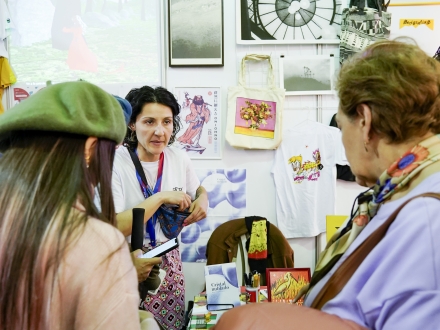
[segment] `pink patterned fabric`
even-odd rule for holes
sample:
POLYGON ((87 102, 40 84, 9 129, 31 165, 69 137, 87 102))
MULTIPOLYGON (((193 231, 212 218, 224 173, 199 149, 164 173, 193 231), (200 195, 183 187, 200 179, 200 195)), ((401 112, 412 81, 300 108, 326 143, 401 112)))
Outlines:
POLYGON ((179 250, 175 249, 168 253, 163 257, 163 261, 160 267, 166 271, 166 275, 156 295, 152 295, 148 294, 144 301, 141 302, 140 307, 141 309, 149 311, 153 314, 156 320, 163 328, 171 330, 180 330, 184 323, 184 309, 185 299, 184 295, 185 291, 184 286, 184 278, 179 250))

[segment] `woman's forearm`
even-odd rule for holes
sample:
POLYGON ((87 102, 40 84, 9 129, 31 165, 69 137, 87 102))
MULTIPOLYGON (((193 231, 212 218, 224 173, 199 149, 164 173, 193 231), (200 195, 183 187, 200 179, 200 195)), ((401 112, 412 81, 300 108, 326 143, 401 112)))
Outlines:
POLYGON ((132 229, 132 223, 133 219, 132 214, 132 209, 135 208, 141 208, 145 209, 144 222, 145 223, 148 221, 162 204, 163 202, 161 198, 160 194, 154 194, 143 201, 139 204, 130 209, 117 214, 117 225, 118 229, 122 232, 125 237, 131 235, 132 229))

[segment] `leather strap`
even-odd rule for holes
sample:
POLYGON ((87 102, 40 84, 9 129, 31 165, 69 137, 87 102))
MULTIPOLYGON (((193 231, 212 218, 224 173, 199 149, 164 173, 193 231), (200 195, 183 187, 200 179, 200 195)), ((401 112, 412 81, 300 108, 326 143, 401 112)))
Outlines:
POLYGON ((380 242, 403 207, 416 198, 425 197, 431 197, 440 200, 440 193, 424 193, 411 198, 398 207, 384 223, 378 228, 355 249, 339 267, 324 286, 318 294, 311 305, 311 307, 319 310, 330 300, 337 296, 342 290, 359 266, 375 246, 380 242))

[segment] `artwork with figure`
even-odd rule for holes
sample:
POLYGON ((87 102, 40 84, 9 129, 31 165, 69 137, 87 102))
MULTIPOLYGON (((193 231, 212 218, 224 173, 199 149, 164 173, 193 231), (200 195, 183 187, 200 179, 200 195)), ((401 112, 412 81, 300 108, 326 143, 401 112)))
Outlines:
POLYGON ((294 175, 293 176, 293 182, 296 184, 301 184, 304 180, 311 181, 317 181, 320 176, 320 172, 324 167, 321 162, 321 157, 320 153, 319 148, 312 152, 312 156, 313 160, 305 160, 303 163, 303 157, 300 155, 296 155, 289 158, 288 163, 291 164, 294 175))
POLYGON ((333 55, 316 55, 312 56, 281 56, 279 61, 280 79, 280 88, 286 88, 286 95, 309 95, 332 94, 334 93, 333 89, 334 61, 333 55))
MULTIPOLYGON (((266 268, 266 275, 268 290, 268 299, 270 302, 287 303, 291 303, 298 293, 301 288, 310 283, 311 276, 310 273, 310 268, 266 268)), ((304 304, 302 298, 295 304, 300 305, 304 304)))
POLYGON ((226 221, 246 216, 246 169, 196 169, 196 172, 202 186, 207 190, 209 198, 208 218, 183 228, 181 234, 180 249, 183 262, 206 262, 206 245, 213 231, 220 225, 226 221))
POLYGON ((159 51, 150 45, 157 43, 160 20, 159 10, 161 1, 157 0, 29 0, 23 1, 9 0, 8 5, 13 25, 9 47, 10 54, 14 61, 14 70, 23 82, 34 83, 50 80, 54 83, 81 79, 98 84, 129 84, 131 88, 138 84, 160 85, 160 64, 159 51))
POLYGON ((220 88, 175 88, 175 95, 178 101, 181 106, 180 119, 182 123, 182 127, 177 136, 174 146, 181 149, 185 150, 192 159, 217 159, 221 158, 220 141, 220 136, 221 118, 220 113, 221 109, 220 102, 220 88))

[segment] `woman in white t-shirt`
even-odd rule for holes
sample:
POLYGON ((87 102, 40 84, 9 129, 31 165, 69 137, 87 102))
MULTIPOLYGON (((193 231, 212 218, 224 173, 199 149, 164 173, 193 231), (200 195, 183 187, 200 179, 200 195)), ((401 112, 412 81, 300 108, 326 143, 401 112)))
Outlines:
MULTIPOLYGON (((127 236, 131 235, 132 225, 132 208, 145 208, 144 221, 147 229, 144 245, 160 244, 168 240, 154 215, 162 204, 176 205, 178 211, 182 211, 188 208, 191 213, 184 221, 184 227, 205 218, 208 205, 208 197, 206 191, 200 184, 188 156, 181 150, 170 146, 174 141, 177 133, 181 127, 178 115, 180 111, 180 107, 173 94, 164 88, 144 86, 138 89, 131 90, 125 98, 131 103, 133 109, 125 140, 125 144, 116 151, 112 181, 113 193, 118 224, 118 228, 127 236), (137 172, 129 153, 129 149, 135 152, 139 159, 149 186, 154 193, 149 198, 142 186, 141 176, 137 172)), ((167 273, 156 295, 148 294, 144 297, 140 307, 150 311, 155 315, 157 321, 166 329, 181 329, 184 319, 184 280, 179 250, 175 249, 165 255, 161 267, 167 273)))

